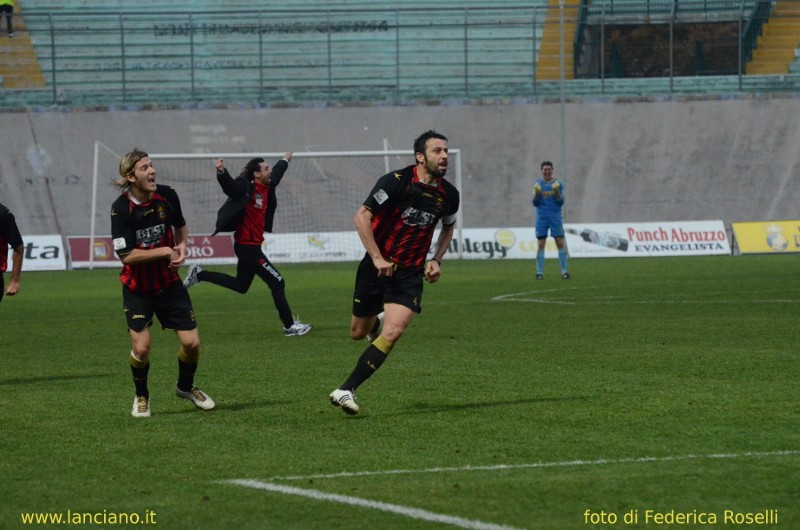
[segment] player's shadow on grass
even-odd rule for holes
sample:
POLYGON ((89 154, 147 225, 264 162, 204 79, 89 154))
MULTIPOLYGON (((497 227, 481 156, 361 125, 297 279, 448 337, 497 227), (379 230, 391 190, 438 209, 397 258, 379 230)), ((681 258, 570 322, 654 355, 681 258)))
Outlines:
POLYGON ((215 407, 212 411, 200 411, 190 403, 186 402, 186 409, 159 412, 159 415, 195 413, 208 413, 212 414, 216 412, 235 412, 247 410, 258 409, 290 405, 294 402, 288 400, 277 401, 261 401, 245 402, 217 403, 215 407))
POLYGON ((23 377, 1 380, 0 381, 0 386, 10 386, 27 385, 43 383, 51 383, 65 381, 81 380, 88 379, 113 377, 116 374, 77 374, 73 375, 63 374, 62 375, 23 377))
POLYGON ((467 410, 513 406, 542 403, 552 403, 576 401, 590 401, 592 398, 588 396, 568 396, 564 397, 546 397, 475 403, 438 404, 434 405, 422 402, 407 404, 405 411, 389 414, 395 416, 421 414, 429 414, 437 412, 449 412, 467 410))

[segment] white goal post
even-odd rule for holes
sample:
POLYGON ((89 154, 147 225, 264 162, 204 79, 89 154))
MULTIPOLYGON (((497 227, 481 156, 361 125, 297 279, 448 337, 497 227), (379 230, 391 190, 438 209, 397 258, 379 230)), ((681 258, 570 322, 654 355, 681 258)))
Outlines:
MULTIPOLYGON (((332 261, 348 261, 360 258, 364 253, 353 224, 354 215, 379 177, 391 171, 414 163, 413 151, 384 149, 377 151, 295 151, 286 174, 277 189, 278 206, 272 234, 268 234, 264 252, 275 262, 332 261), (318 252, 320 245, 328 245, 326 252, 318 252), (355 240, 357 248, 352 249, 355 240)), ((213 160, 223 158, 230 175, 237 176, 250 158, 262 157, 270 167, 283 157, 284 152, 221 153, 149 153, 157 172, 158 182, 174 187, 178 193, 191 236, 211 234, 214 230, 217 211, 226 198, 216 180, 213 160)), ((97 140, 95 144, 90 235, 90 249, 95 248, 95 238, 110 234, 109 207, 120 191, 110 183, 118 176, 119 155, 97 140)), ((447 177, 463 195, 460 150, 450 149, 450 167, 447 177)), ((460 258, 463 239, 463 199, 458 212, 452 249, 460 258)), ((94 258, 91 251, 90 269, 94 258)))

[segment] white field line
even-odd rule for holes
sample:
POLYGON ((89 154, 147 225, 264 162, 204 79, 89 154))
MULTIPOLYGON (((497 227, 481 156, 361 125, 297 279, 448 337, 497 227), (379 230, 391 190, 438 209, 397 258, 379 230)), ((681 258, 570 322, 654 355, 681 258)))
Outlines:
MULTIPOLYGON (((581 303, 592 304, 635 304, 639 305, 650 304, 657 304, 661 305, 672 304, 702 304, 706 305, 715 304, 722 304, 726 305, 736 303, 741 303, 741 300, 686 300, 680 301, 658 300, 635 300, 617 299, 601 300, 597 299, 578 302, 553 299, 535 298, 511 298, 510 295, 503 295, 492 299, 492 301, 499 302, 522 302, 548 304, 577 305, 581 303)), ((799 300, 787 300, 751 300, 747 303, 760 304, 796 304, 799 300)))
POLYGON ((442 467, 415 469, 400 469, 373 471, 341 472, 337 473, 289 476, 276 476, 269 479, 271 481, 303 481, 313 479, 332 479, 352 477, 446 473, 459 472, 492 471, 526 469, 590 466, 599 466, 635 464, 662 462, 712 459, 730 459, 763 458, 800 455, 800 450, 781 450, 783 451, 762 452, 726 453, 699 455, 692 454, 672 456, 585 460, 560 461, 516 464, 502 464, 482 466, 442 467))
POLYGON ((300 496, 317 500, 340 503, 348 505, 379 510, 400 515, 414 519, 446 524, 473 530, 519 530, 512 527, 447 515, 411 507, 343 495, 328 493, 321 491, 301 488, 248 479, 236 479, 221 482, 245 487, 290 495, 300 496))
MULTIPOLYGON (((669 304, 725 304, 741 303, 745 300, 730 300, 686 299, 675 300, 663 299, 637 300, 631 296, 599 297, 591 298, 578 301, 553 298, 532 297, 531 295, 541 295, 542 291, 537 292, 525 292, 500 295, 490 298, 490 302, 528 302, 550 304, 576 305, 581 304, 656 304, 662 305, 669 304)), ((800 300, 796 299, 752 299, 745 302, 756 304, 797 304, 800 300)))
MULTIPOLYGON (((579 301, 542 297, 543 294, 560 293, 577 290, 580 288, 554 288, 548 289, 504 294, 491 297, 490 302, 527 302, 572 305, 583 304, 618 304, 622 303, 629 304, 726 304, 739 303, 745 301, 740 299, 734 300, 724 300, 690 299, 686 298, 686 293, 676 293, 665 295, 659 299, 642 300, 636 299, 643 295, 600 296, 579 301)), ((757 299, 745 300, 749 303, 764 304, 795 304, 800 302, 797 298, 781 299, 757 299)), ((786 289, 777 290, 773 289, 764 291, 749 291, 763 296, 766 292, 776 292, 787 293, 786 289)), ((710 294, 731 294, 727 292, 706 293, 710 294)), ((747 291, 741 291, 737 293, 746 295, 747 291)), ((788 289, 789 292, 797 289, 788 289)), ((587 289, 594 289, 594 286, 587 289)))
MULTIPOLYGON (((661 462, 699 460, 763 458, 800 455, 800 450, 784 450, 768 452, 723 453, 700 455, 679 455, 673 456, 561 461, 520 464, 506 464, 483 466, 444 467, 415 469, 400 469, 376 471, 347 472, 294 476, 278 476, 268 480, 283 480, 290 481, 316 479, 336 479, 350 477, 401 475, 436 473, 469 472, 544 468, 621 465, 661 462)), ((432 512, 412 507, 307 489, 251 479, 232 479, 218 482, 261 490, 372 509, 393 513, 414 519, 440 523, 475 530, 520 530, 518 528, 432 512)))

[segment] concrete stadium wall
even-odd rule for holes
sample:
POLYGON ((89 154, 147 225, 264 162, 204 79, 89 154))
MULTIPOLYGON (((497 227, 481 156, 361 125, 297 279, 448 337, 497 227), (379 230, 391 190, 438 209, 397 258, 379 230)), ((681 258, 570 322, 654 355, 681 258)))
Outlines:
MULTIPOLYGON (((385 137, 393 149, 410 149, 414 136, 431 127, 449 136, 451 146, 462 150, 464 222, 466 227, 529 226, 535 216, 530 201, 531 184, 542 160, 551 159, 566 186, 565 216, 568 222, 624 222, 717 219, 730 221, 797 218, 800 201, 800 102, 796 97, 747 99, 627 102, 576 102, 565 104, 566 140, 566 173, 560 166, 560 104, 554 103, 489 104, 390 107, 308 108, 248 108, 156 110, 47 111, 0 113, 0 201, 15 210, 23 234, 89 234, 94 143, 99 140, 120 154, 137 145, 151 152, 210 152, 380 150, 385 137)), ((99 204, 96 232, 109 233, 108 204, 99 204)), ((212 226, 189 227, 202 233, 212 226)))

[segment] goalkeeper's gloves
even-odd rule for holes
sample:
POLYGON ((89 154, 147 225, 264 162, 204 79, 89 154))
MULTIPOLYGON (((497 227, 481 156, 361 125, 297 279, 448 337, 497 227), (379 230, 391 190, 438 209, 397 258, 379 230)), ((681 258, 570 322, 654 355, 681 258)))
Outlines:
POLYGON ((537 183, 536 183, 533 188, 533 192, 535 196, 539 196, 541 193, 541 184, 537 183))
POLYGON ((557 194, 560 192, 561 186, 560 182, 556 180, 552 186, 553 191, 557 194))

